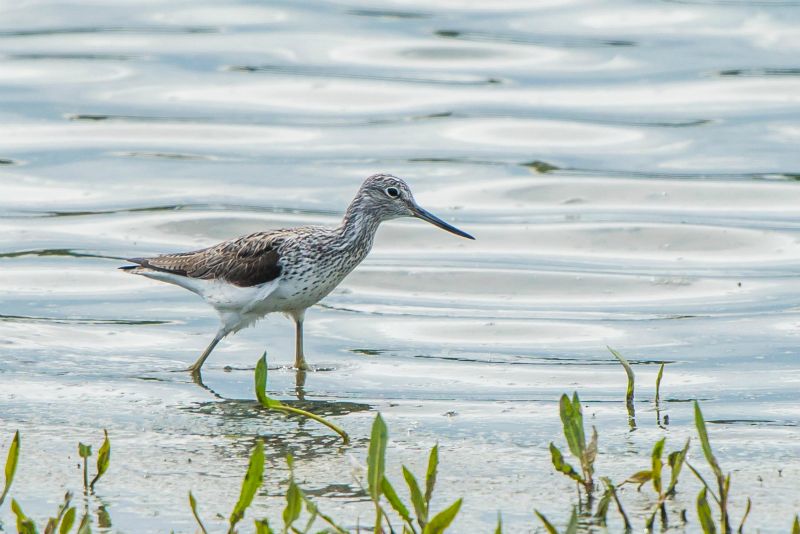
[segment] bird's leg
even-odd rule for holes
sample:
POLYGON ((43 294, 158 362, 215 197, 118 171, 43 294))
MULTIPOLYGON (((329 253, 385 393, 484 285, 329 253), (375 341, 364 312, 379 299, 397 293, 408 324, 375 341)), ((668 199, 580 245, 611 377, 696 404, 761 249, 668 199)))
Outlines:
POLYGON ((189 367, 186 370, 191 372, 192 377, 195 381, 202 380, 201 371, 202 366, 218 343, 224 338, 227 333, 225 330, 221 329, 196 361, 189 367))
POLYGON ((296 326, 296 347, 295 368, 301 371, 305 371, 309 369, 306 361, 304 357, 303 346, 303 326, 304 312, 294 315, 296 326))
POLYGON ((295 391, 298 401, 305 401, 305 392, 304 388, 306 383, 307 371, 305 370, 298 370, 296 373, 296 386, 295 391))

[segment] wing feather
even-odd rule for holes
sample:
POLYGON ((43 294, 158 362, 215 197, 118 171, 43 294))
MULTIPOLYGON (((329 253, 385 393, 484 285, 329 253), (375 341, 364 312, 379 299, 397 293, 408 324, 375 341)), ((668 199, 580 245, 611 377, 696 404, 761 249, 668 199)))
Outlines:
POLYGON ((261 232, 221 243, 215 246, 191 252, 163 255, 151 258, 135 258, 128 260, 145 268, 191 278, 210 280, 223 280, 241 287, 249 287, 262 284, 278 278, 282 272, 278 247, 284 238, 279 234, 261 232))

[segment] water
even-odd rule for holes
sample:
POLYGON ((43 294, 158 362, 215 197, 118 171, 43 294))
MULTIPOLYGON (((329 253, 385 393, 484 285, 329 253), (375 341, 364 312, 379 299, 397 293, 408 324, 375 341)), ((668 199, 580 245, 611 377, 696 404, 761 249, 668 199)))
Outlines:
MULTIPOLYGON (((23 434, 21 465, 12 492, 29 515, 41 520, 53 513, 66 488, 78 489, 77 441, 99 444, 107 427, 113 443, 111 470, 97 488, 113 523, 99 531, 194 532, 186 495, 191 488, 209 525, 219 529, 234 503, 251 447, 259 435, 267 442, 266 483, 253 511, 277 520, 289 451, 296 455, 298 479, 323 509, 351 528, 369 523, 371 506, 352 479, 352 460, 362 461, 374 411, 381 411, 390 427, 389 474, 400 487, 400 464, 422 472, 427 448, 440 442, 442 465, 435 508, 465 496, 455 532, 490 532, 500 509, 508 532, 534 531, 534 506, 562 525, 569 514, 574 486, 551 469, 547 443, 561 439, 556 405, 559 394, 578 389, 600 434, 599 472, 619 481, 648 465, 648 449, 663 435, 671 451, 693 434, 690 399, 701 399, 721 464, 733 472, 734 518, 738 522, 746 495, 754 500, 749 524, 763 532, 786 532, 797 508, 800 302, 800 152, 799 3, 793 1, 729 2, 461 1, 209 3, 152 1, 108 3, 34 1, 0 5, 0 228, 0 451, 5 451, 15 428, 23 434), (293 327, 278 315, 221 343, 206 365, 206 391, 175 371, 193 361, 215 332, 216 316, 189 292, 118 272, 119 258, 193 249, 248 232, 302 224, 336 224, 362 178, 380 170, 407 177, 421 205, 478 237, 469 243, 416 220, 385 224, 364 264, 306 318, 306 349, 311 363, 330 370, 310 374, 301 397, 349 431, 355 444, 345 449, 324 428, 255 410, 251 370, 265 346, 270 354, 270 393, 286 400, 296 396, 293 362, 293 327), (616 347, 632 361, 638 382, 636 430, 630 430, 622 401, 626 377, 605 346, 616 347), (667 362, 662 388, 669 425, 659 429, 651 398, 660 361, 667 362)), ((676 506, 690 509, 687 532, 698 530, 693 504, 698 485, 685 474, 676 506)), ((653 499, 630 488, 622 494, 638 526, 653 499)), ((14 523, 7 505, 0 514, 8 529, 14 523)), ((696 443, 689 460, 703 465, 696 443)))

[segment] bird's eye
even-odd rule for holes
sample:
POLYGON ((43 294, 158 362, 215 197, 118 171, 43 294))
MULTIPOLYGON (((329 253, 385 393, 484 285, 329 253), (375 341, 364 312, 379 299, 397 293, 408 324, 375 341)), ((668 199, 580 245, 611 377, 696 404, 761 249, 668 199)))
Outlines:
POLYGON ((394 187, 390 187, 385 190, 385 191, 388 196, 392 198, 396 198, 399 197, 400 193, 398 189, 394 187))

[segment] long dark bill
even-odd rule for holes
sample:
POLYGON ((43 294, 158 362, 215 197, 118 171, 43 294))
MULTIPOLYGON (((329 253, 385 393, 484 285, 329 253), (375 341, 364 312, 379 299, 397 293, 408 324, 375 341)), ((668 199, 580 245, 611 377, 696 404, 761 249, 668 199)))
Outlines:
POLYGON ((420 207, 415 205, 411 209, 415 216, 449 232, 468 239, 474 240, 475 238, 469 234, 458 229, 420 207))

